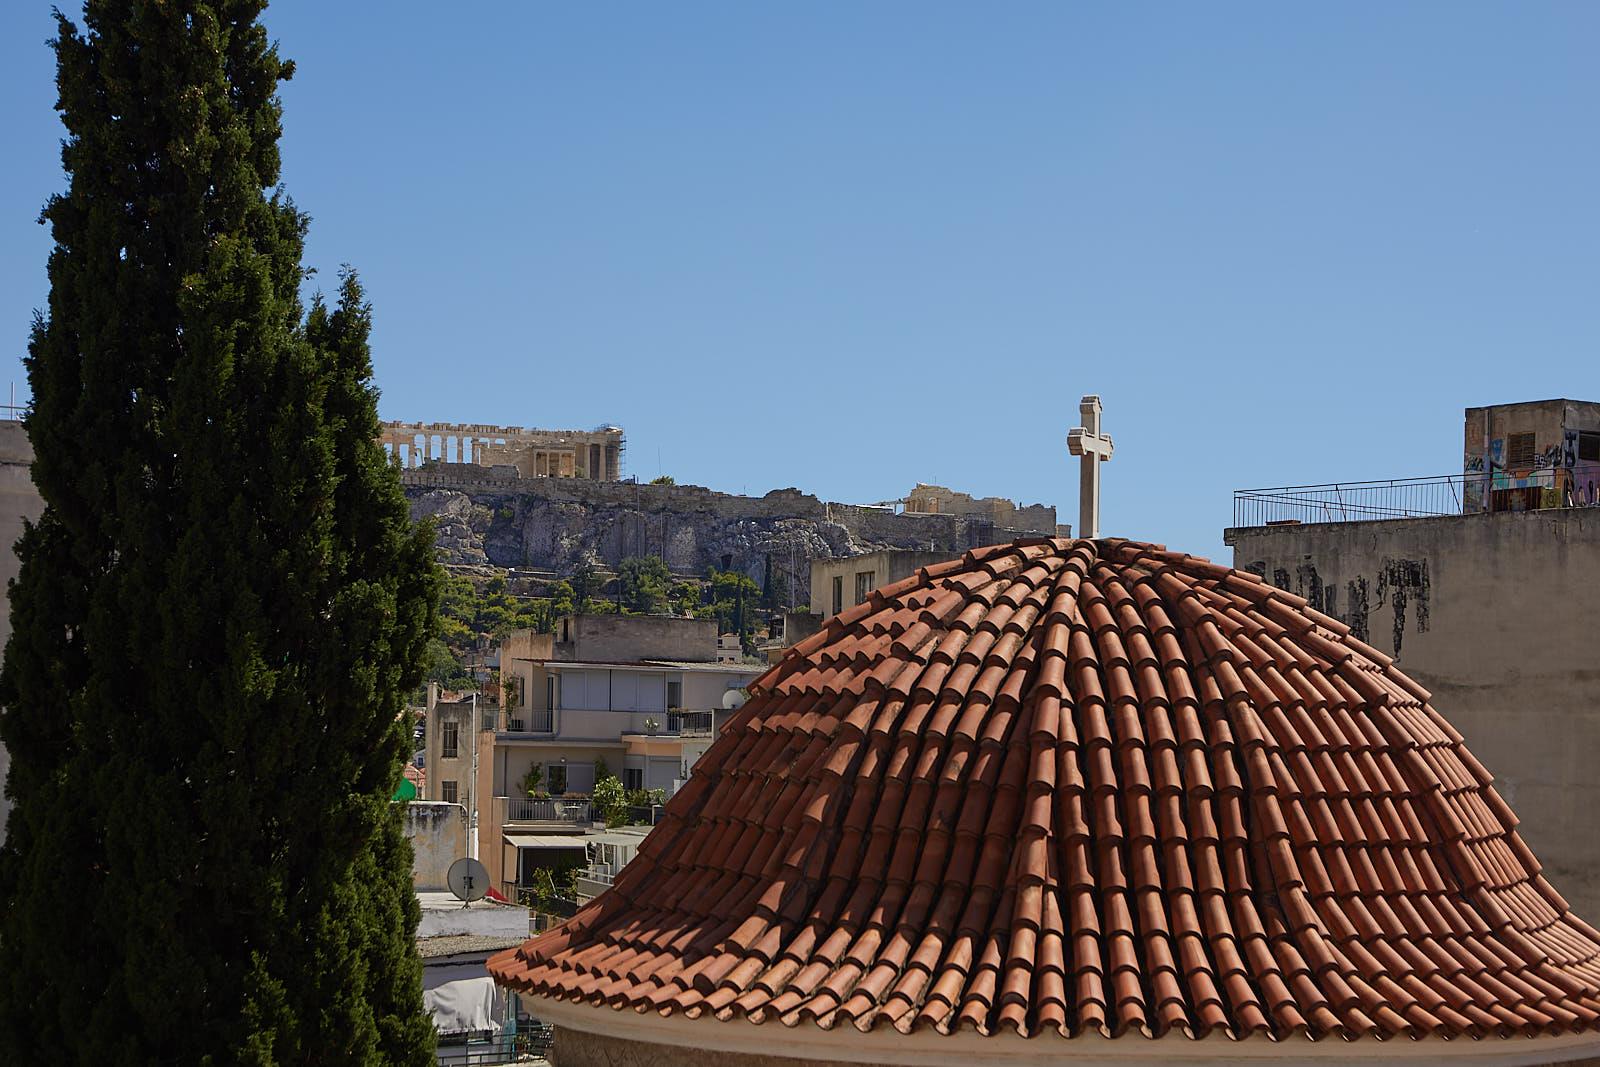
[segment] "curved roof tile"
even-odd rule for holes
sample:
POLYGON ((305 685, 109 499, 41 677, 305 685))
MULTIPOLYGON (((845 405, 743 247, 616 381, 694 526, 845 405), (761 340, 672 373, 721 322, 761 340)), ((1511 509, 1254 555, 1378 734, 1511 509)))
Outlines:
POLYGON ((751 687, 756 695, 728 723, 614 887, 560 927, 489 961, 499 981, 541 996, 669 1013, 873 1028, 1164 1035, 1532 1035, 1600 1028, 1600 933, 1569 911, 1516 831, 1517 820, 1427 693, 1343 625, 1250 575, 1140 542, 1031 539, 975 551, 877 591, 793 649, 751 687))

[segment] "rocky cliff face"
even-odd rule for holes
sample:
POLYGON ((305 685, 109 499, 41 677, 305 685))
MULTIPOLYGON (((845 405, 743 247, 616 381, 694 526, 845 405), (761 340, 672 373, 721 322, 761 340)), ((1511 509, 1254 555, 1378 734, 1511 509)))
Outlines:
POLYGON ((481 476, 482 468, 426 469, 403 474, 414 518, 433 517, 441 560, 460 567, 522 568, 568 574, 585 555, 611 568, 630 556, 661 555, 675 574, 704 574, 708 567, 730 566, 764 585, 769 575, 794 590, 797 604, 809 600, 810 560, 853 556, 889 547, 955 552, 1027 533, 1051 533, 1055 530, 1006 530, 979 519, 946 515, 898 514, 882 509, 829 504, 795 490, 779 490, 759 498, 716 493, 697 486, 662 486, 481 476))

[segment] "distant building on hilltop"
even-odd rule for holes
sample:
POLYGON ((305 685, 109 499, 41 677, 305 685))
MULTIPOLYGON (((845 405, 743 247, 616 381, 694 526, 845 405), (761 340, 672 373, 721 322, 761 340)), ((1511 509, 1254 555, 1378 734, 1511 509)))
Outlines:
POLYGON ((610 424, 590 431, 552 430, 484 424, 386 422, 382 423, 381 444, 403 469, 413 469, 434 461, 514 468, 521 477, 577 478, 613 482, 621 479, 621 461, 626 442, 623 429, 610 424))
POLYGON ((988 520, 997 530, 1051 536, 1070 536, 1070 526, 1057 524, 1055 507, 1042 504, 1022 505, 1000 497, 979 498, 938 485, 918 483, 904 500, 904 512, 911 514, 940 514, 988 520))

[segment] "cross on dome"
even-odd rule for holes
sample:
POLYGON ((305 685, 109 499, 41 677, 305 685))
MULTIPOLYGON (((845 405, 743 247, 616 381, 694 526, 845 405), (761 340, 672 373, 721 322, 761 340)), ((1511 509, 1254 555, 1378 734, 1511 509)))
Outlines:
POLYGON ((1078 536, 1091 539, 1099 536, 1101 464, 1112 457, 1113 445, 1110 435, 1101 433, 1102 404, 1099 395, 1086 395, 1081 398, 1080 407, 1083 425, 1069 430, 1067 441, 1070 454, 1081 457, 1080 486, 1080 525, 1078 536))

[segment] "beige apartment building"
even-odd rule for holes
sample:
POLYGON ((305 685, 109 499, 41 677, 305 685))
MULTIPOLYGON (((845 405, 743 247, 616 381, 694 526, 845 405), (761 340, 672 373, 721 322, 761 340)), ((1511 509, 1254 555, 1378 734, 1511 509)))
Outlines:
POLYGON ((952 559, 952 553, 894 549, 885 549, 879 551, 852 557, 813 560, 811 567, 811 610, 825 619, 865 601, 873 589, 907 577, 920 568, 952 559))
MULTIPOLYGON (((563 618, 552 635, 516 630, 501 644, 502 707, 479 710, 475 791, 479 853, 499 891, 510 897, 539 867, 585 858, 584 832, 594 829, 589 799, 601 765, 630 789, 659 789, 671 796, 689 776, 731 708, 743 701, 742 689, 764 669, 764 663, 719 663, 715 621, 653 616, 586 615, 563 618), (539 771, 538 796, 530 796, 524 784, 535 766, 539 771)), ((445 713, 433 710, 430 714, 429 786, 466 768, 467 737, 459 733, 455 764, 431 751, 435 718, 443 746, 445 713)))

